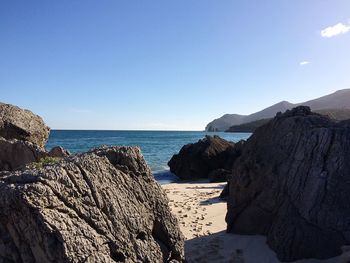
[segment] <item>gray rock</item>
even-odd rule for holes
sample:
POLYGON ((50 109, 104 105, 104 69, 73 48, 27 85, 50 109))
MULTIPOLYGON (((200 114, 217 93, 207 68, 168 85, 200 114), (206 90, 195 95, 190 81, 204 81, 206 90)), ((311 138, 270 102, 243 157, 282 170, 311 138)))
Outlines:
POLYGON ((2 175, 0 179, 0 258, 5 262, 160 262, 182 262, 184 258, 184 240, 175 217, 171 214, 165 193, 154 179, 138 148, 134 147, 111 147, 61 159, 58 163, 48 165, 40 169, 34 169, 2 175))
POLYGON ((52 157, 56 157, 61 158, 68 157, 70 154, 70 152, 62 147, 61 146, 58 146, 54 147, 49 151, 48 156, 52 157))
POLYGON ((15 139, 27 141, 31 142, 37 145, 42 148, 44 147, 49 135, 49 128, 45 124, 42 119, 42 118, 34 114, 30 110, 25 110, 13 105, 0 103, 0 137, 4 137, 6 139, 15 139))
POLYGON ((225 140, 217 136, 206 136, 204 139, 200 140, 196 143, 184 145, 179 153, 173 156, 168 163, 170 171, 182 179, 191 179, 208 178, 208 175, 215 170, 222 169, 231 168, 231 163, 234 157, 236 151, 234 143, 225 140))
POLYGON ((146 173, 150 173, 149 168, 144 159, 138 147, 114 147, 102 146, 89 151, 89 153, 93 153, 99 156, 106 156, 113 165, 119 169, 127 173, 130 171, 135 174, 146 173), (134 157, 137 156, 137 158, 134 157))
POLYGON ((21 168, 30 163, 39 161, 42 158, 47 156, 47 153, 41 148, 37 146, 32 143, 15 139, 9 140, 3 139, 5 138, 0 137, 0 171, 12 171, 21 168))
POLYGON ((350 246, 344 246, 341 248, 343 253, 342 254, 339 258, 339 259, 338 263, 349 263, 350 261, 350 246))
POLYGON ((218 182, 227 182, 228 178, 230 177, 232 172, 229 170, 221 168, 214 170, 209 173, 208 176, 209 182, 213 183, 218 182))
POLYGON ((341 246, 350 244, 350 120, 337 123, 326 117, 311 112, 308 107, 298 107, 283 114, 279 114, 267 124, 257 129, 244 145, 241 155, 235 160, 232 178, 229 183, 228 211, 226 217, 227 227, 228 232, 243 234, 257 234, 266 235, 268 245, 274 250, 281 261, 292 261, 304 258, 326 259, 341 254, 341 246))

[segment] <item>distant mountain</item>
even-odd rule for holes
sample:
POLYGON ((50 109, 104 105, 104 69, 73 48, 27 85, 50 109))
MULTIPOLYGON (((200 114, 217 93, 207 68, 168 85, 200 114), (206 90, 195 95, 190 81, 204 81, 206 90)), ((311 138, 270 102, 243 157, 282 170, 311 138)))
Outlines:
POLYGON ((225 131, 227 132, 254 132, 256 129, 265 124, 271 120, 271 118, 267 118, 269 119, 263 119, 250 122, 238 125, 231 126, 230 128, 225 131))
POLYGON ((314 110, 314 112, 324 115, 325 115, 334 120, 340 121, 350 119, 350 109, 344 108, 340 109, 328 109, 314 110))
MULTIPOLYGON (((338 110, 345 109, 350 109, 350 89, 344 89, 328 95, 312 100, 301 103, 294 104, 287 101, 283 101, 273 105, 258 112, 248 115, 230 114, 226 114, 221 117, 210 122, 206 127, 206 131, 224 131, 228 130, 232 126, 238 126, 244 124, 253 122, 264 119, 268 119, 273 117, 279 112, 284 112, 289 109, 302 105, 309 106, 313 111, 317 111, 321 110, 330 111, 330 113, 340 115, 341 111, 334 113, 338 110)), ((344 110, 343 114, 345 119, 347 117, 348 111, 344 110)))
POLYGON ((275 116, 277 112, 285 112, 286 110, 291 109, 296 106, 293 105, 295 104, 290 103, 287 101, 283 101, 269 107, 262 110, 256 113, 251 114, 246 117, 243 123, 245 123, 263 119, 270 118, 275 116))
POLYGON ((208 124, 205 129, 208 131, 223 131, 227 130, 227 128, 233 125, 237 125, 242 124, 247 116, 246 115, 230 114, 226 114, 221 117, 217 119, 216 119, 208 124))
POLYGON ((296 106, 303 105, 309 106, 312 110, 333 109, 340 109, 345 108, 349 109, 350 107, 350 89, 342 89, 344 90, 339 90, 329 95, 328 95, 312 100, 302 103, 296 104, 296 106))
MULTIPOLYGON (((265 124, 273 118, 268 118, 266 119, 262 119, 250 122, 232 126, 228 129, 227 128, 226 132, 254 132, 256 129, 265 124)), ((327 116, 332 119, 338 121, 340 121, 350 119, 350 109, 346 109, 344 108, 342 109, 332 109, 314 110, 314 112, 327 116)))

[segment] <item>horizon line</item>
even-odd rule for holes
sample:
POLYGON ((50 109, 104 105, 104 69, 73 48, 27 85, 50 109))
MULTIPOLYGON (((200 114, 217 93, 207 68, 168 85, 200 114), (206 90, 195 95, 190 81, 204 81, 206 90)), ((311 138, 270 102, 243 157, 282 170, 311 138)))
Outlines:
POLYGON ((207 130, 161 130, 143 129, 76 129, 58 128, 50 128, 50 131, 56 130, 57 131, 147 131, 151 132, 158 131, 165 132, 163 131, 174 132, 204 132, 207 130))

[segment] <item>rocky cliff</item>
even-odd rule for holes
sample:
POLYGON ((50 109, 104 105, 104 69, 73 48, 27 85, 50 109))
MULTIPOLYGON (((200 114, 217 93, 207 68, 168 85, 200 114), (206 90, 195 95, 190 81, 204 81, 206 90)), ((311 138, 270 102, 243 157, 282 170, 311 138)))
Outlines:
POLYGON ((341 253, 341 245, 350 244, 350 121, 335 122, 328 118, 312 112, 308 107, 298 107, 283 114, 279 114, 267 124, 259 128, 245 144, 240 157, 235 161, 232 177, 229 183, 228 212, 226 218, 228 226, 228 232, 243 234, 259 234, 266 235, 268 245, 276 252, 279 259, 283 261, 291 261, 303 258, 316 258, 323 259, 335 256, 341 253))
POLYGON ((140 262, 182 262, 184 258, 184 242, 176 219, 170 212, 166 196, 154 179, 138 148, 134 147, 113 147, 109 148, 100 148, 87 153, 62 159, 56 163, 37 169, 2 173, 0 178, 0 262, 140 262))

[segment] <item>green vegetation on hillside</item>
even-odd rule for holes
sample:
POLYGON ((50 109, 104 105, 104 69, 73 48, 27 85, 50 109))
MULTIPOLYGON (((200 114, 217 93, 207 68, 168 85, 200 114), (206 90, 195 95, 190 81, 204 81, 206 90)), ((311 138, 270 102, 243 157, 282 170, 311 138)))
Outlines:
POLYGON ((342 108, 344 109, 331 109, 317 110, 313 112, 315 112, 329 117, 332 119, 339 121, 350 119, 350 109, 342 108))
MULTIPOLYGON (((266 118, 268 119, 263 119, 238 125, 231 126, 226 132, 254 132, 256 129, 265 124, 273 118, 266 118)), ((313 111, 315 112, 328 117, 334 120, 339 121, 350 119, 350 109, 342 108, 344 109, 329 109, 317 110, 313 111)))
POLYGON ((256 129, 265 124, 272 119, 270 118, 268 119, 263 119, 247 123, 243 123, 245 124, 231 126, 226 132, 254 132, 256 129))

